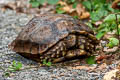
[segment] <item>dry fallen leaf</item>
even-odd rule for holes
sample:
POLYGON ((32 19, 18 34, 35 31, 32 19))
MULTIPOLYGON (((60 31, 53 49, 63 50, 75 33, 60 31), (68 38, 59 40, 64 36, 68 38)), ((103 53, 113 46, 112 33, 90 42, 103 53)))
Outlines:
POLYGON ((5 11, 7 9, 15 10, 16 12, 21 13, 32 14, 37 15, 46 13, 50 12, 48 13, 52 12, 53 7, 55 10, 54 5, 49 5, 45 4, 40 8, 32 8, 32 5, 28 3, 29 4, 25 3, 23 2, 25 1, 17 1, 15 2, 9 2, 9 3, 2 6, 2 11, 5 11))
POLYGON ((67 5, 67 3, 62 1, 59 1, 58 4, 63 5, 67 5))
POLYGON ((106 55, 100 55, 96 57, 96 61, 100 61, 109 57, 106 55))
POLYGON ((113 37, 116 32, 115 30, 111 32, 107 32, 104 36, 104 40, 105 38, 106 40, 112 37, 113 37))
POLYGON ((117 63, 117 69, 119 69, 120 71, 120 59, 117 63))
POLYGON ((120 3, 120 0, 115 0, 112 4, 112 8, 115 9, 120 9, 120 5, 117 4, 120 3))
POLYGON ((96 23, 95 21, 95 26, 97 26, 98 27, 101 23, 102 25, 103 21, 97 21, 96 23))
POLYGON ((102 70, 106 68, 108 66, 106 65, 108 64, 104 63, 102 64, 97 68, 100 70, 102 70))
MULTIPOLYGON (((117 80, 115 79, 116 77, 116 72, 120 71, 117 69, 113 70, 112 70, 108 72, 104 75, 103 80, 117 80)), ((118 80, 120 80, 119 78, 118 80)))
POLYGON ((71 3, 70 5, 69 3, 69 5, 66 3, 62 1, 59 1, 58 5, 59 4, 64 7, 60 8, 60 10, 62 10, 66 12, 68 14, 72 16, 78 16, 78 18, 83 19, 91 17, 90 16, 89 12, 86 11, 85 8, 81 3, 77 4, 76 8, 73 8, 71 3))
POLYGON ((68 5, 66 2, 60 1, 57 3, 64 7, 60 8, 62 10, 66 12, 67 13, 71 13, 75 11, 76 10, 72 8, 72 5, 68 5))
POLYGON ((119 49, 117 45, 116 47, 111 48, 107 48, 109 47, 104 48, 104 51, 108 53, 113 52, 115 52, 119 49))
POLYGON ((116 72, 116 78, 114 79, 119 80, 120 80, 120 70, 116 72))
POLYGON ((28 5, 21 1, 18 1, 14 2, 10 2, 7 4, 3 5, 2 9, 4 10, 5 8, 5 10, 8 9, 16 10, 16 12, 24 12, 24 8, 29 8, 30 7, 29 3, 28 5))
POLYGON ((81 19, 88 18, 90 16, 89 11, 88 13, 85 9, 85 6, 84 8, 82 4, 78 4, 76 8, 76 11, 78 15, 80 18, 81 19))
POLYGON ((72 69, 81 69, 88 70, 92 70, 96 68, 96 67, 83 66, 77 66, 75 67, 69 67, 72 69))

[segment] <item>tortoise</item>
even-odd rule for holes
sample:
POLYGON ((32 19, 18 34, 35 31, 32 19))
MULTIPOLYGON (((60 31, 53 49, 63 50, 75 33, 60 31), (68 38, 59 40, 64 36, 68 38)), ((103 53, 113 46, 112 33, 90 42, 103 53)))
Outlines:
POLYGON ((89 55, 95 53, 96 46, 99 44, 99 40, 96 39, 93 32, 89 27, 78 20, 71 17, 71 16, 60 14, 41 14, 38 16, 36 16, 29 21, 24 27, 23 29, 16 38, 9 46, 10 49, 25 57, 36 61, 41 62, 44 60, 51 61, 49 62, 55 63, 63 61, 68 59, 73 60, 71 59, 76 58, 82 55, 89 55))

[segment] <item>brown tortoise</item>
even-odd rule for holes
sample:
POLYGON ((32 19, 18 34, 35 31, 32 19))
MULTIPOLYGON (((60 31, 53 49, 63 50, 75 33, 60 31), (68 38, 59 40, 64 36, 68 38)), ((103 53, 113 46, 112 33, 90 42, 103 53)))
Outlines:
POLYGON ((57 14, 41 14, 41 15, 34 17, 24 28, 20 33, 16 39, 9 45, 9 48, 23 56, 31 59, 37 61, 41 62, 44 60, 50 61, 54 63, 63 61, 67 59, 70 59, 78 57, 82 55, 90 54, 96 52, 94 51, 96 46, 99 42, 94 35, 92 30, 87 26, 84 24, 80 23, 80 21, 78 20, 76 20, 71 17, 67 15, 57 14))

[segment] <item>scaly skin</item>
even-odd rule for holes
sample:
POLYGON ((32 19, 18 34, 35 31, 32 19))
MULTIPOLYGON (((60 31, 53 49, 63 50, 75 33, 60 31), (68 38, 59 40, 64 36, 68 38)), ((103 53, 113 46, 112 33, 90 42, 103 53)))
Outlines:
POLYGON ((57 14, 42 14, 44 15, 37 16, 31 20, 30 21, 20 33, 17 37, 9 46, 9 48, 23 56, 33 60, 38 61, 42 63, 44 59, 46 60, 54 63, 59 62, 76 57, 83 55, 90 54, 95 52, 95 46, 99 44, 99 40, 97 40, 93 33, 93 32, 89 27, 84 24, 80 23, 79 20, 75 20, 71 17, 67 15, 57 14))

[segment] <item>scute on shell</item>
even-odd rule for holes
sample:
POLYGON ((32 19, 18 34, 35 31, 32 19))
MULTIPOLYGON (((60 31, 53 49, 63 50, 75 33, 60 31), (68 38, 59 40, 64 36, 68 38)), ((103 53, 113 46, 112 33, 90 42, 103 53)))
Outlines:
POLYGON ((92 34, 93 32, 90 28, 85 25, 80 23, 79 21, 74 19, 71 17, 67 15, 57 14, 40 14, 42 15, 38 16, 35 17, 31 20, 29 22, 20 33, 18 36, 9 46, 13 51, 18 52, 36 54, 41 54, 48 50, 50 48, 58 42, 69 35, 70 32, 74 30, 75 31, 77 30, 82 31, 86 31, 88 33, 92 34))

